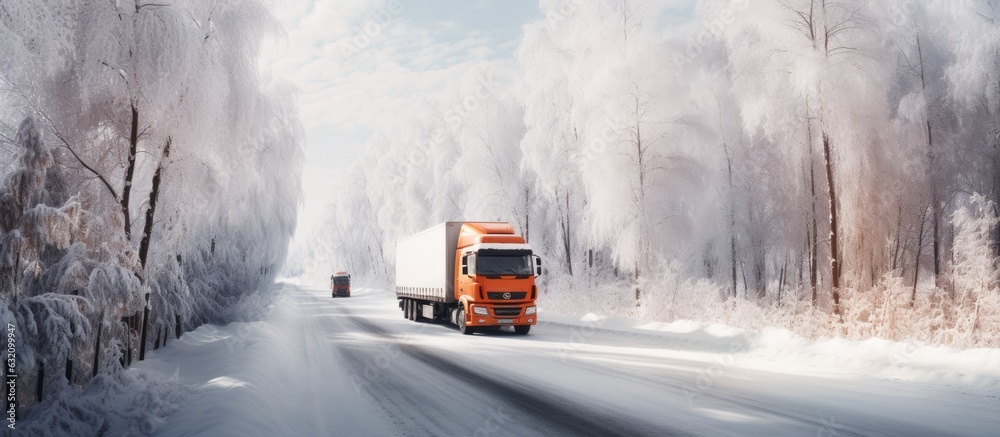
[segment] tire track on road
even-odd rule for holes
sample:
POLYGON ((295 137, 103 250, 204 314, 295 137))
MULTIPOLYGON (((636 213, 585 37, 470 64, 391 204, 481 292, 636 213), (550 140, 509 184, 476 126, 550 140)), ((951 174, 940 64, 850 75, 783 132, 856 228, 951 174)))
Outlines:
POLYGON ((401 351, 413 358, 434 368, 454 379, 458 379, 472 386, 493 394, 542 423, 549 424, 575 435, 630 436, 641 436, 645 435, 666 436, 689 435, 679 431, 645 423, 637 419, 619 416, 609 411, 600 411, 577 403, 573 401, 537 393, 524 387, 491 377, 422 348, 409 344, 398 342, 395 336, 376 325, 352 314, 347 308, 340 309, 354 324, 367 331, 378 336, 397 343, 401 351))

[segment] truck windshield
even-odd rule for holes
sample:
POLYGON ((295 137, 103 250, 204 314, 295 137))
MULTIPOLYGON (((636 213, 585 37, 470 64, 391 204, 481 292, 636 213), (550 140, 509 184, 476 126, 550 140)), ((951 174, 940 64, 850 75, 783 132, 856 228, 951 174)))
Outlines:
POLYGON ((336 277, 333 279, 334 285, 349 285, 350 281, 348 277, 336 277))
POLYGON ((478 275, 491 276, 512 275, 523 276, 529 276, 533 275, 533 265, 531 256, 518 254, 505 255, 501 255, 494 252, 488 255, 480 254, 476 259, 476 272, 478 275))

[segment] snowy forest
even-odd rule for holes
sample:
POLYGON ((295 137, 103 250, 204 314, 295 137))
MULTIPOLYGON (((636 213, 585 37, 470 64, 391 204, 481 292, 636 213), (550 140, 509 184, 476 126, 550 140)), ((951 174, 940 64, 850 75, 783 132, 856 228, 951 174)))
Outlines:
POLYGON ((299 206, 302 132, 294 95, 287 86, 261 77, 258 65, 262 43, 284 32, 266 0, 241 0, 148 2, 136 0, 3 0, 0 7, 0 324, 15 327, 19 401, 25 406, 65 384, 82 385, 93 378, 116 373, 150 351, 205 323, 227 323, 241 318, 248 305, 265 301, 286 254, 299 206))
POLYGON ((544 19, 525 26, 517 52, 517 79, 499 82, 488 67, 470 72, 402 124, 388 126, 371 139, 364 155, 345 175, 310 254, 317 271, 343 268, 377 283, 392 285, 395 240, 445 220, 499 220, 511 222, 545 260, 539 306, 571 314, 592 312, 671 322, 682 318, 747 327, 780 326, 811 336, 877 337, 965 347, 1000 347, 1000 290, 998 214, 1000 191, 1000 0, 702 0, 697 3, 695 26, 668 25, 664 2, 540 0, 544 19))

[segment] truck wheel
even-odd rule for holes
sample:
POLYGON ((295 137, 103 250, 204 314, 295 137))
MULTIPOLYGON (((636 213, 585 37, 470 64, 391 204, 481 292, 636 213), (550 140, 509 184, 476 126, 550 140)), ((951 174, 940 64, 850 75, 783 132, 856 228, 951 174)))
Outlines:
POLYGON ((416 322, 417 321, 419 317, 417 312, 418 308, 418 303, 414 300, 410 300, 410 307, 409 320, 416 322))
POLYGON ((465 316, 464 308, 459 308, 456 316, 459 328, 463 335, 470 335, 474 333, 474 328, 468 327, 466 323, 465 316))
POLYGON ((532 325, 517 325, 519 326, 514 326, 515 333, 519 335, 525 335, 529 333, 531 326, 532 325))

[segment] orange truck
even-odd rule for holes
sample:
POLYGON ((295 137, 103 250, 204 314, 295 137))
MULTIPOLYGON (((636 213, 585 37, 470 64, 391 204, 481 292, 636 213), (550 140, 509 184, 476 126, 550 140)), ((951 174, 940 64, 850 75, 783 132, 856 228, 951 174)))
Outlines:
POLYGON ((396 295, 405 318, 416 322, 423 319, 446 321, 456 324, 463 334, 472 334, 477 331, 512 326, 517 334, 526 334, 537 321, 535 301, 538 293, 535 280, 541 273, 541 259, 532 253, 532 249, 510 224, 501 222, 476 222, 449 221, 396 242, 396 295))
POLYGON ((350 297, 350 275, 346 272, 340 271, 331 276, 331 291, 332 297, 350 297))

